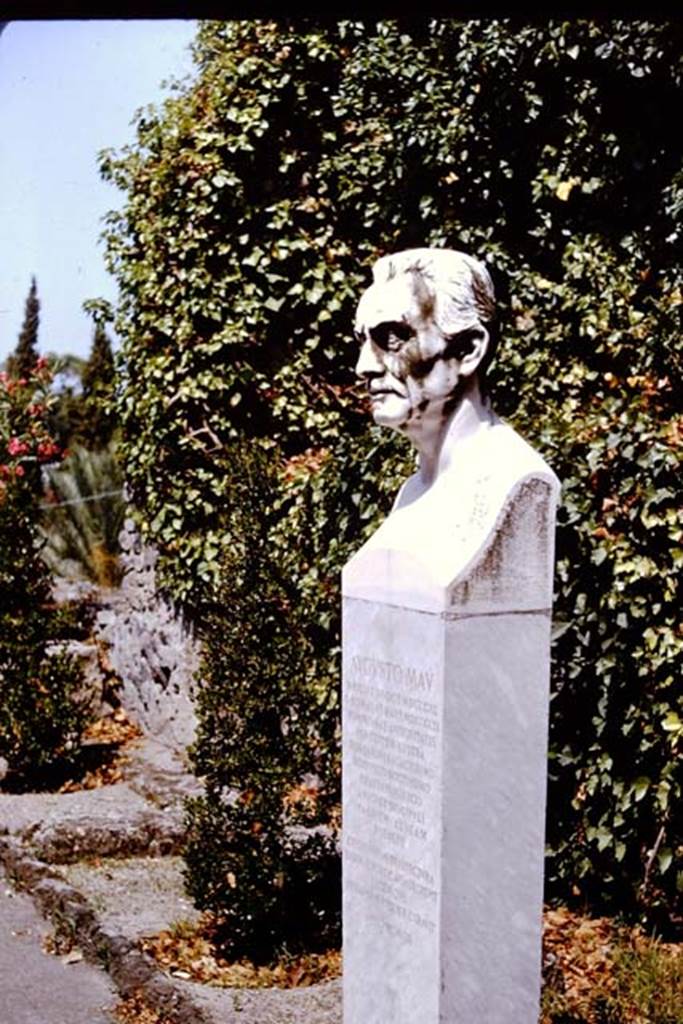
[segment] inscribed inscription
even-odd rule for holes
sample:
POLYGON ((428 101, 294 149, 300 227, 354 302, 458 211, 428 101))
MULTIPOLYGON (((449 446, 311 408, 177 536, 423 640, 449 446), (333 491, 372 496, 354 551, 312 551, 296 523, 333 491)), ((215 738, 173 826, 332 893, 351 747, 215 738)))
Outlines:
POLYGON ((354 653, 346 663, 344 691, 345 775, 345 855, 347 895, 361 894, 370 916, 382 925, 385 932, 405 939, 436 931, 438 895, 431 853, 438 793, 441 738, 441 715, 434 696, 434 672, 411 664, 354 653))

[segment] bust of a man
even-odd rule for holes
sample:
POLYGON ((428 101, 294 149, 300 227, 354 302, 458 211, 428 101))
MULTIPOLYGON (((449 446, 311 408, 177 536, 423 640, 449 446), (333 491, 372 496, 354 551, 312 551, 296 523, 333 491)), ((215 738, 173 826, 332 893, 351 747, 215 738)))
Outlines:
MULTIPOLYGON (((412 576, 431 579, 436 587, 448 588, 479 553, 522 484, 537 480, 555 500, 558 483, 551 470, 528 444, 495 415, 485 394, 485 372, 493 354, 495 335, 495 297, 490 275, 483 264, 470 256, 454 250, 418 248, 383 257, 373 267, 373 283, 360 298, 355 327, 361 348, 356 370, 368 386, 374 422, 407 434, 419 454, 418 470, 403 485, 389 517, 359 553, 366 562, 373 552, 377 572, 400 589, 410 565, 419 570, 412 576)), ((347 573, 348 583, 354 575, 353 560, 347 573)), ((374 575, 365 568, 361 574, 366 581, 374 575)))

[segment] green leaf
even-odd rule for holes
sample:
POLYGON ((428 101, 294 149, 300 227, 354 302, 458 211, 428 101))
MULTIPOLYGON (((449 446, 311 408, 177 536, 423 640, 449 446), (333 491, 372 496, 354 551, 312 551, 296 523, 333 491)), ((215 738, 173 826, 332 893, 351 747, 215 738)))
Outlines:
POLYGON ((650 779, 646 777, 639 777, 634 784, 634 793, 636 802, 639 802, 645 795, 651 783, 650 779))
POLYGON ((603 827, 601 827, 597 830, 597 834, 598 844, 597 842, 598 851, 602 852, 604 850, 613 842, 613 834, 603 827))
POLYGON ((667 847, 660 849, 657 856, 657 860, 660 873, 663 874, 668 870, 673 860, 673 852, 671 848, 667 847))

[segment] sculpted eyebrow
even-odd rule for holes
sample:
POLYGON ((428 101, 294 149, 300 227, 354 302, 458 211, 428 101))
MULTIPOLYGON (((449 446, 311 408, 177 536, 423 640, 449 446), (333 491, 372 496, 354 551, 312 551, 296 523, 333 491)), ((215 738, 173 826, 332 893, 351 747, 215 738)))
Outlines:
POLYGON ((403 321, 387 321, 376 325, 368 330, 373 341, 381 347, 386 347, 390 336, 395 336, 401 341, 406 341, 416 333, 411 327, 403 321))

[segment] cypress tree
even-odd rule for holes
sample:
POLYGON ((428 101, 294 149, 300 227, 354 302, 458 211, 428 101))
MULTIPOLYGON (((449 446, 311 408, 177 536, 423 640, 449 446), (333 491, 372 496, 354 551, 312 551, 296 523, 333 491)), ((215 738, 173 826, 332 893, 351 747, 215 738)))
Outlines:
POLYGON ((111 343, 104 327, 101 323, 97 323, 95 327, 90 355, 82 374, 83 392, 85 397, 95 396, 103 391, 110 391, 114 377, 114 362, 111 343))
POLYGON ((115 426, 115 421, 112 404, 115 372, 113 354, 110 340, 102 323, 98 322, 95 326, 90 356, 82 372, 84 419, 80 433, 88 444, 95 448, 106 447, 111 439, 115 426))
POLYGON ((40 304, 37 293, 37 281, 33 275, 25 306, 24 320, 14 353, 8 358, 8 370, 12 376, 25 377, 33 368, 38 358, 38 332, 40 304))

